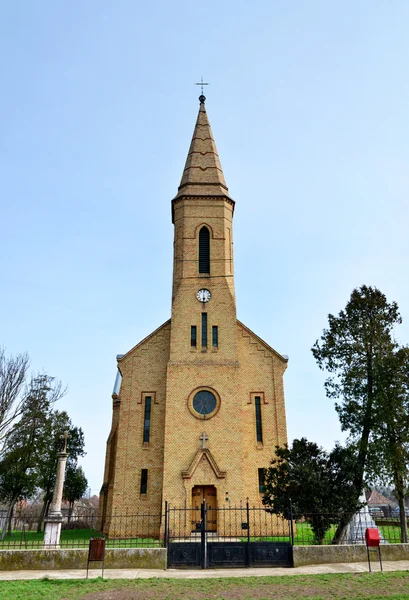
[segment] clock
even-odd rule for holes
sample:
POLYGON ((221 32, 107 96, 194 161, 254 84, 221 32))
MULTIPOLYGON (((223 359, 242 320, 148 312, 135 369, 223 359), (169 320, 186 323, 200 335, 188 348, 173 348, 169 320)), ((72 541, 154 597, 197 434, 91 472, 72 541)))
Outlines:
POLYGON ((197 292, 196 296, 199 302, 205 303, 208 302, 211 298, 211 292, 207 289, 201 289, 197 292))

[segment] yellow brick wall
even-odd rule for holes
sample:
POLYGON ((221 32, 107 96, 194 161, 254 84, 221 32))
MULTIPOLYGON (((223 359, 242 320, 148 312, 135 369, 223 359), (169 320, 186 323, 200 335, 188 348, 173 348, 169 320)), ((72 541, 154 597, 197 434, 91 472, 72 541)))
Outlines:
MULTIPOLYGON (((106 466, 104 482, 108 490, 108 515, 131 515, 147 511, 160 513, 162 500, 164 429, 166 393, 166 369, 169 357, 170 331, 170 322, 168 322, 124 356, 118 363, 122 376, 116 431, 117 442, 116 449, 115 472, 113 477, 109 475, 110 468, 106 466), (143 443, 143 428, 145 404, 144 399, 146 395, 152 396, 151 415, 151 434, 149 443, 143 443), (140 494, 141 469, 148 469, 148 494, 140 494)), ((110 459, 109 451, 107 447, 107 466, 110 459)))
MULTIPOLYGON (((258 469, 267 467, 273 455, 275 446, 287 441, 283 383, 283 375, 288 362, 237 320, 233 275, 232 202, 225 198, 180 198, 174 205, 175 238, 172 319, 126 354, 118 363, 123 377, 120 393, 120 404, 113 422, 115 426, 116 450, 113 458, 112 441, 108 444, 104 487, 106 514, 134 514, 146 511, 161 513, 166 500, 173 506, 191 508, 192 488, 196 485, 215 485, 218 507, 241 505, 248 498, 251 505, 259 506, 261 497, 258 490, 258 469), (220 398, 220 409, 209 419, 195 417, 188 404, 194 390, 203 386, 214 389, 220 398), (210 248, 211 268, 210 278, 198 274, 198 233, 204 223, 211 232, 210 248), (150 392, 157 400, 152 404, 151 440, 148 446, 143 444, 144 392, 150 392), (254 395, 262 396, 263 444, 257 444, 254 395), (201 348, 201 315, 204 310, 208 316, 208 349, 201 348), (203 306, 195 297, 199 288, 208 288, 212 294, 211 300, 203 306), (148 494, 140 496, 140 475, 143 468, 148 468, 148 494), (213 349, 211 343, 212 324, 219 328, 219 348, 213 349), (197 326, 197 348, 190 348, 190 327, 197 326), (207 450, 202 454, 200 436, 204 432, 208 435, 207 450), (114 474, 109 467, 115 459, 114 474)), ((185 527, 191 527, 188 519, 185 527)))

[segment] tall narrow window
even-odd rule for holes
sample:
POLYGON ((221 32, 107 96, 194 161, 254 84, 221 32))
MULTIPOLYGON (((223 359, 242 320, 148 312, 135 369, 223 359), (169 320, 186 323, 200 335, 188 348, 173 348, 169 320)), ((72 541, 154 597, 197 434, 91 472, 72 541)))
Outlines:
POLYGON ((212 326, 212 344, 213 348, 217 348, 218 346, 218 326, 212 326))
POLYGON ((261 405, 260 397, 261 396, 255 396, 255 405, 256 427, 256 438, 258 443, 263 443, 262 428, 261 405))
POLYGON ((210 233, 207 227, 203 226, 200 230, 199 235, 199 273, 203 273, 210 274, 210 233))
POLYGON ((143 442, 149 442, 150 440, 151 417, 151 397, 146 395, 145 400, 144 423, 143 438, 143 442))
POLYGON ((202 313, 202 346, 203 348, 207 348, 207 313, 202 313))
POLYGON ((191 326, 191 347, 194 347, 194 349, 197 345, 197 327, 195 326, 191 326))
POLYGON ((145 494, 147 493, 148 479, 148 469, 142 469, 141 472, 140 492, 140 494, 145 494))
POLYGON ((263 493, 264 492, 265 484, 265 469, 263 468, 259 468, 258 471, 258 481, 259 493, 263 493))

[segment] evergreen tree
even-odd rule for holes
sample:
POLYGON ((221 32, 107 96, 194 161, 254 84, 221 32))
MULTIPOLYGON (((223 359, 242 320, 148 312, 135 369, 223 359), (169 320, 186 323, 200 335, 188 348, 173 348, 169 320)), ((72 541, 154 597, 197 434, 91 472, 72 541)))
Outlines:
POLYGON ((81 466, 75 466, 71 464, 67 466, 67 468, 63 496, 65 500, 69 502, 68 524, 69 524, 73 513, 74 505, 75 501, 80 500, 86 492, 88 486, 88 482, 81 466))
POLYGON ((357 501, 362 491, 371 435, 376 425, 377 415, 382 414, 378 409, 383 400, 382 372, 386 358, 395 350, 396 345, 392 337, 394 327, 401 322, 396 302, 388 303, 386 297, 377 288, 363 286, 352 291, 351 297, 344 310, 337 316, 328 315, 329 327, 325 329, 321 338, 311 350, 320 368, 331 374, 325 382, 327 396, 337 401, 335 406, 339 416, 342 430, 349 432, 351 441, 357 445, 357 457, 354 478, 355 492, 357 501))
POLYGON ((356 499, 353 481, 356 456, 352 448, 344 448, 338 445, 329 453, 314 443, 304 438, 294 440, 292 446, 276 447, 276 456, 271 460, 271 465, 265 472, 265 484, 262 502, 274 512, 290 519, 289 508, 291 500, 295 516, 304 517, 311 525, 316 543, 321 544, 330 525, 350 517, 360 506, 356 499))
POLYGON ((367 470, 374 480, 379 480, 385 483, 392 483, 394 487, 394 492, 399 505, 400 515, 401 542, 408 543, 407 525, 407 519, 404 500, 408 489, 409 475, 409 348, 403 347, 390 353, 384 359, 378 374, 380 392, 380 401, 376 405, 370 444, 370 450, 367 470))
POLYGON ((78 457, 85 455, 84 446, 85 444, 83 430, 73 425, 71 420, 66 411, 51 410, 45 422, 44 435, 43 451, 40 455, 36 468, 36 478, 38 485, 43 491, 43 503, 36 530, 41 531, 44 518, 47 515, 49 506, 52 500, 56 476, 59 446, 61 442, 61 437, 66 430, 70 434, 67 443, 67 472, 71 469, 76 469, 78 457))
POLYGON ((2 534, 3 540, 7 529, 10 531, 13 511, 15 503, 20 499, 26 498, 33 494, 35 488, 38 484, 38 479, 36 468, 45 450, 45 437, 46 425, 52 405, 61 395, 61 386, 58 382, 54 382, 53 378, 46 375, 39 375, 32 378, 24 396, 20 420, 14 425, 7 436, 0 464, 0 497, 9 503, 9 507, 2 534))

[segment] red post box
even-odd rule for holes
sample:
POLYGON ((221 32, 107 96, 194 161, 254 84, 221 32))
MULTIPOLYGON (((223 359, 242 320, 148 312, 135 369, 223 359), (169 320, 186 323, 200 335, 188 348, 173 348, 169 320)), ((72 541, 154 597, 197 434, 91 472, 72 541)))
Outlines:
POLYGON ((379 547, 380 543, 380 534, 378 528, 367 528, 365 532, 365 538, 367 547, 379 547))
POLYGON ((366 528, 365 534, 365 538, 367 550, 368 562, 369 570, 371 573, 370 548, 377 548, 378 553, 381 571, 383 570, 382 563, 380 541, 380 533, 378 528, 366 528))

